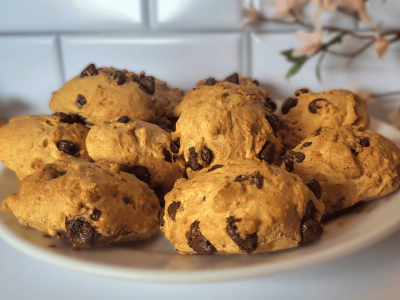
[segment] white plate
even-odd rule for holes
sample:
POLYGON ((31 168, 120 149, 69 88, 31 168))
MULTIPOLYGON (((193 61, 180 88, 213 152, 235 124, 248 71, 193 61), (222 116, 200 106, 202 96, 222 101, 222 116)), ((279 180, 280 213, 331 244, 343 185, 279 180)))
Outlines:
MULTIPOLYGON (((388 196, 367 204, 361 211, 344 216, 329 223, 325 226, 323 235, 320 241, 312 245, 266 254, 225 256, 221 255, 210 256, 202 255, 178 255, 172 246, 161 233, 150 240, 122 245, 114 245, 101 248, 73 251, 68 242, 44 237, 42 233, 34 229, 21 226, 13 214, 0 212, 0 235, 9 243, 23 252, 40 260, 70 269, 104 276, 124 279, 159 282, 197 282, 235 279, 274 274, 299 268, 334 259, 352 253, 379 241, 392 233, 400 227, 400 190, 388 196)), ((6 195, 18 190, 19 183, 14 173, 4 167, 0 175, 0 202, 6 195)), ((400 131, 380 121, 372 120, 370 127, 400 146, 400 131)))

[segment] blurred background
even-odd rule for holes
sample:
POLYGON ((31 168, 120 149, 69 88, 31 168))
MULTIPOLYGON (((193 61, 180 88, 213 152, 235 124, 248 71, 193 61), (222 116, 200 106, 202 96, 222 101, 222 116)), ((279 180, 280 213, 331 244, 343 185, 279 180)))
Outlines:
MULTIPOLYGON (((48 104, 52 93, 60 88, 62 84, 78 74, 90 63, 95 63, 97 67, 111 66, 136 72, 143 71, 186 91, 192 88, 200 78, 212 76, 220 80, 234 72, 256 79, 269 91, 274 100, 282 100, 293 95, 295 88, 308 87, 314 91, 336 88, 348 89, 350 84, 373 93, 382 93, 400 89, 400 43, 393 43, 383 58, 378 60, 374 58, 373 48, 364 52, 349 65, 347 60, 336 56, 327 56, 321 66, 322 81, 315 77, 315 68, 317 57, 313 57, 294 77, 286 80, 285 76, 292 64, 287 62, 281 51, 297 47, 301 44, 295 37, 298 26, 267 22, 260 26, 244 28, 242 10, 252 5, 267 16, 274 13, 274 7, 268 6, 265 0, 65 0, 0 0, 0 120, 5 121, 12 116, 28 114, 51 113, 48 104)), ((400 28, 400 0, 368 0, 369 12, 375 24, 383 21, 382 29, 400 28)), ((341 12, 324 12, 320 18, 324 24, 362 32, 370 30, 361 22, 341 12)), ((400 95, 372 100, 369 107, 370 115, 386 121, 388 113, 400 105, 400 95)), ((355 43, 344 44, 339 49, 351 51, 355 43)), ((312 7, 306 7, 304 16, 312 16, 314 12, 312 7)))

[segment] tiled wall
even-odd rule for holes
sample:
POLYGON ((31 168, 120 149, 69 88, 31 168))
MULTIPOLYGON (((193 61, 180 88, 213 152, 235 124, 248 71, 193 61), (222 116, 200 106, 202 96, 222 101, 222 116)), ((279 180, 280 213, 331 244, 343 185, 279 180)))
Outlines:
MULTIPOLYGON (((284 77, 291 65, 278 52, 300 45, 294 36, 297 27, 268 23, 258 28, 243 30, 241 10, 249 5, 250 0, 55 0, 4 0, 0 5, 0 121, 13 115, 49 113, 48 103, 52 92, 57 90, 63 83, 77 74, 92 61, 98 66, 112 66, 137 72, 144 71, 187 91, 201 78, 211 76, 222 78, 235 71, 257 79, 278 100, 292 95, 295 88, 307 86, 314 90, 337 88, 347 88, 351 84, 377 93, 400 89, 400 43, 391 45, 389 52, 382 60, 376 62, 371 49, 355 60, 350 67, 345 59, 327 56, 322 66, 322 83, 315 78, 315 57, 294 77, 287 81, 284 77)), ((381 0, 369 0, 371 14, 375 22, 384 21, 383 26, 389 28, 400 28, 400 0, 387 0, 384 6, 381 0)), ((365 30, 363 25, 340 13, 325 13, 321 17, 325 24, 344 28, 365 30)), ((371 114, 384 120, 387 112, 400 104, 400 97, 372 102, 371 114)), ((270 15, 275 10, 266 5, 264 0, 251 0, 255 7, 270 15)), ((308 8, 306 15, 311 17, 314 11, 308 8)))

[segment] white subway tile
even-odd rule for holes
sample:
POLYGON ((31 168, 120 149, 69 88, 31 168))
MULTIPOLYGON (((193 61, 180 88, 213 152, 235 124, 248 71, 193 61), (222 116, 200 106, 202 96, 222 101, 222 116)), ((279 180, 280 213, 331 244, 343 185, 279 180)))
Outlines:
POLYGON ((51 98, 51 93, 57 90, 62 84, 61 74, 55 36, 0 36, 0 120, 5 120, 17 115, 47 113, 51 113, 48 104, 51 98))
POLYGON ((126 69, 136 72, 144 71, 148 74, 166 81, 172 85, 184 89, 191 89, 199 79, 210 76, 220 78, 228 75, 233 72, 241 72, 241 34, 190 34, 151 36, 134 37, 124 36, 62 36, 61 41, 65 70, 65 76, 67 80, 77 75, 90 63, 95 63, 97 67, 110 66, 122 69, 126 69))
POLYGON ((150 0, 152 27, 156 30, 205 30, 214 29, 218 30, 233 29, 239 29, 241 26, 241 18, 242 0, 182 0, 150 0))
POLYGON ((31 32, 78 31, 111 30, 136 30, 146 28, 143 16, 143 0, 55 0, 12 0, 2 4, 0 11, 0 32, 31 32))
MULTIPOLYGON (((316 78, 316 66, 319 55, 310 58, 299 72, 288 80, 285 77, 292 64, 279 52, 300 46, 293 34, 252 34, 251 51, 252 55, 251 74, 262 85, 269 90, 275 99, 284 99, 293 96, 295 90, 302 87, 307 87, 314 91, 320 91, 338 88, 347 90, 351 84, 360 89, 364 89, 374 93, 381 93, 395 90, 399 90, 400 74, 400 44, 393 44, 383 59, 374 59, 373 48, 370 48, 348 65, 348 59, 327 54, 321 66, 322 82, 316 78)), ((383 119, 390 110, 400 105, 400 96, 391 101, 373 99, 370 109, 372 115, 383 119)), ((351 52, 362 46, 362 44, 356 44, 345 39, 344 45, 335 45, 335 51, 351 52)))

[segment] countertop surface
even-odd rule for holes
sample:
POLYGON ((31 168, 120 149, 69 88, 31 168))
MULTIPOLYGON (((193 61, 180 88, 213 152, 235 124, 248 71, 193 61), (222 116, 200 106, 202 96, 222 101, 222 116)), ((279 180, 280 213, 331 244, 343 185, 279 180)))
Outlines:
POLYGON ((200 299, 204 300, 213 299, 320 299, 328 300, 333 299, 400 299, 400 230, 381 242, 354 254, 337 260, 292 272, 269 277, 254 278, 249 280, 194 284, 156 284, 118 280, 90 275, 64 269, 36 260, 14 249, 0 238, 0 299, 4 300, 13 299, 48 299, 67 300, 91 299, 95 300, 110 299, 122 300, 127 299, 200 299))

